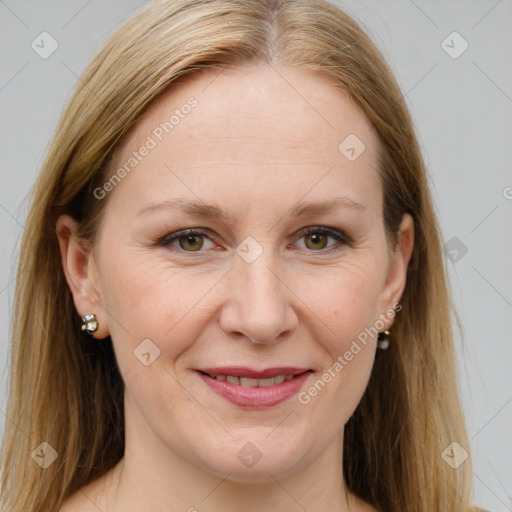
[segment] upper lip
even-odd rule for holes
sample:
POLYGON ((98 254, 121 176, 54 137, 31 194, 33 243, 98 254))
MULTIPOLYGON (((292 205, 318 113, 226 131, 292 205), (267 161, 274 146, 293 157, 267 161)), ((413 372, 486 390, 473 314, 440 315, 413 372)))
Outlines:
POLYGON ((310 370, 309 368, 291 367, 279 367, 269 368, 262 370, 257 370, 249 367, 233 366, 228 367, 202 368, 198 370, 213 376, 220 375, 255 378, 256 379, 271 378, 280 375, 298 375, 310 370))

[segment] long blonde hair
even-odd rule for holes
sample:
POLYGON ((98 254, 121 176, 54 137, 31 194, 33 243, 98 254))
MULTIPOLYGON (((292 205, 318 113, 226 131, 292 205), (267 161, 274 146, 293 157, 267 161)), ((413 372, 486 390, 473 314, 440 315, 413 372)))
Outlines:
POLYGON ((454 311, 448 290, 438 227, 428 186, 426 172, 410 115, 394 76, 370 39, 350 17, 325 0, 160 0, 147 5, 114 34, 85 71, 68 106, 62 116, 31 197, 31 205, 21 246, 14 306, 10 390, 2 460, 2 511, 23 512, 58 510, 66 497, 112 468, 124 455, 123 383, 117 367, 110 340, 96 345, 84 337, 62 269, 55 227, 59 214, 68 212, 80 222, 82 235, 93 240, 105 202, 94 197, 95 184, 104 182, 113 149, 155 99, 180 76, 203 69, 257 62, 317 71, 332 80, 360 107, 380 137, 382 152, 380 167, 384 193, 384 219, 387 232, 392 241, 404 212, 411 213, 415 223, 415 243, 400 311, 394 324, 391 348, 378 354, 366 392, 345 428, 343 467, 348 489, 384 512, 469 512, 472 471, 470 457, 455 470, 443 460, 442 453, 453 441, 470 451, 459 399, 451 321, 454 311), (30 458, 41 442, 48 442, 59 454, 55 462, 44 470, 30 458))

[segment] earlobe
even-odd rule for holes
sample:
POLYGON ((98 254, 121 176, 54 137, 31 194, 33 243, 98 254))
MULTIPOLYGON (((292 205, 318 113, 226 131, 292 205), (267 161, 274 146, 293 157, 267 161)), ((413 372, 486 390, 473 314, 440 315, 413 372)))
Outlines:
MULTIPOLYGON (((382 296, 382 314, 394 307, 392 306, 399 303, 405 288, 407 277, 407 270, 411 258, 414 245, 414 221, 410 214, 404 213, 400 226, 394 253, 392 254, 385 285, 382 296)), ((391 326, 392 321, 388 327, 391 326)))
POLYGON ((93 256, 89 245, 78 236, 78 223, 70 215, 61 215, 58 219, 56 225, 56 232, 59 243, 62 267, 69 287, 72 294, 76 310, 81 317, 92 314, 97 315, 99 327, 94 333, 94 337, 103 338, 109 335, 101 299, 100 290, 93 256))

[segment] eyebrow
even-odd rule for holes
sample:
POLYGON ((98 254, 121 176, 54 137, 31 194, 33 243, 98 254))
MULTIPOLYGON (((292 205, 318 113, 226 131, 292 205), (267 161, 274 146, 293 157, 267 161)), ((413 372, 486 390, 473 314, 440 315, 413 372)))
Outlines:
MULTIPOLYGON (((201 201, 192 201, 180 198, 174 198, 174 199, 152 204, 143 208, 136 214, 137 216, 160 209, 174 209, 198 218, 210 218, 222 220, 229 223, 233 217, 229 215, 219 206, 207 204, 201 201)), ((316 202, 306 202, 295 205, 290 211, 289 215, 292 217, 297 217, 309 215, 316 215, 329 213, 337 209, 344 208, 355 209, 361 211, 366 211, 366 207, 362 204, 346 196, 340 196, 331 200, 316 202)))
POLYGON ((341 208, 348 208, 365 211, 366 207, 362 204, 346 196, 340 196, 328 201, 316 202, 308 202, 299 204, 293 207, 290 212, 290 216, 295 217, 306 215, 322 214, 329 213, 334 210, 341 208))

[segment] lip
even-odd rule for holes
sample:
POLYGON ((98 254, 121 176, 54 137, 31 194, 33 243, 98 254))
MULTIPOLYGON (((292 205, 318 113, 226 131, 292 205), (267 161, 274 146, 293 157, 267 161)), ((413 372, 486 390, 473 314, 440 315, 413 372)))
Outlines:
POLYGON ((276 406, 298 393, 313 372, 309 369, 302 369, 285 367, 268 369, 259 371, 240 367, 225 367, 196 370, 197 374, 212 391, 232 403, 242 408, 255 409, 263 409, 276 406), (204 374, 206 373, 213 375, 228 375, 255 378, 268 378, 284 374, 295 375, 293 379, 267 387, 246 387, 230 383, 226 381, 221 381, 204 374))
POLYGON ((234 366, 228 367, 202 368, 198 370, 211 375, 229 375, 233 376, 253 378, 257 379, 270 378, 280 375, 298 375, 302 373, 307 372, 310 368, 288 367, 276 367, 263 370, 256 370, 248 367, 234 366))

